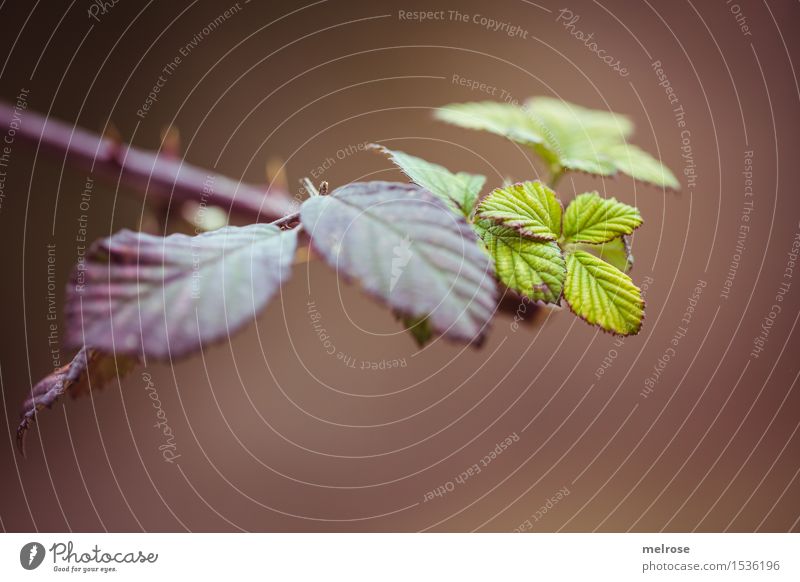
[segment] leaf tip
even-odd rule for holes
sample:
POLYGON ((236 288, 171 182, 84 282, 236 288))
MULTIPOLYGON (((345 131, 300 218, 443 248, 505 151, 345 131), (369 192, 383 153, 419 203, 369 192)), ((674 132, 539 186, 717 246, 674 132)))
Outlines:
POLYGON ((17 429, 16 434, 16 441, 17 449, 24 460, 26 457, 25 440, 25 436, 30 425, 30 422, 28 418, 24 418, 20 423, 17 429))

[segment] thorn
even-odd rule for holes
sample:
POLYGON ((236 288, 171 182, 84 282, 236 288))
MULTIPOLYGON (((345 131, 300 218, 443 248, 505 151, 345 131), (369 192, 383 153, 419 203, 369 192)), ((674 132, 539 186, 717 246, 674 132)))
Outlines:
POLYGON ((122 136, 119 130, 113 123, 108 123, 104 129, 103 133, 103 137, 108 143, 109 157, 114 160, 119 161, 121 160, 121 150, 123 142, 122 136))
POLYGON ((109 140, 117 145, 122 143, 122 136, 116 125, 111 122, 104 127, 103 137, 109 140))
POLYGON ((288 179, 285 168, 285 162, 280 158, 274 157, 267 160, 265 171, 270 190, 274 188, 279 191, 288 191, 289 189, 288 179))
POLYGON ((161 139, 161 152, 169 158, 180 159, 181 155, 181 137, 179 129, 173 126, 168 126, 163 128, 160 135, 161 139))
POLYGON ((311 260, 312 256, 311 255, 310 248, 306 246, 298 248, 298 249, 294 258, 293 264, 296 265, 307 263, 311 260))

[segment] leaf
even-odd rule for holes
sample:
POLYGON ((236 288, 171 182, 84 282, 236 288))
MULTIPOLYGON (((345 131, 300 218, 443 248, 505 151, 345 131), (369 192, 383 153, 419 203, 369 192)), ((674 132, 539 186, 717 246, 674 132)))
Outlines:
POLYGON ((566 264, 558 244, 551 241, 538 241, 521 236, 517 231, 507 227, 493 224, 487 221, 477 221, 474 226, 488 253, 494 261, 497 275, 502 283, 526 297, 548 303, 559 303, 566 274, 566 264))
POLYGON ((192 237, 176 233, 166 238, 125 230, 95 243, 73 273, 66 300, 67 342, 72 347, 90 346, 110 353, 163 359, 184 356, 209 343, 223 339, 256 317, 288 277, 297 242, 297 231, 283 231, 272 225, 257 224, 245 227, 229 227, 192 237))
POLYGON ((603 110, 593 110, 549 97, 533 97, 521 106, 491 102, 452 104, 439 109, 436 114, 439 119, 462 127, 490 131, 532 148, 548 165, 553 173, 569 170, 579 171, 601 176, 611 176, 619 172, 625 173, 637 180, 679 190, 680 184, 673 174, 660 162, 642 150, 627 143, 634 126, 628 117, 603 110))
POLYGON ((346 277, 357 280, 366 291, 404 316, 414 318, 428 317, 433 330, 451 339, 480 343, 495 306, 496 290, 491 263, 477 245, 475 236, 465 219, 450 212, 439 199, 417 185, 385 182, 352 183, 338 189, 328 196, 315 197, 305 201, 301 209, 301 223, 310 236, 312 247, 328 264, 346 277))
POLYGON ((629 236, 621 236, 604 243, 598 244, 591 244, 581 243, 570 245, 567 250, 581 250, 591 253, 620 270, 626 273, 632 269, 634 260, 630 247, 629 236))
POLYGON ((577 250, 567 255, 567 275, 564 290, 564 297, 573 312, 591 324, 598 325, 607 331, 622 335, 634 335, 640 331, 644 313, 644 303, 640 291, 626 274, 591 254, 577 250))
POLYGON ((627 116, 604 110, 596 110, 570 103, 564 100, 550 97, 541 96, 528 99, 523 108, 531 113, 544 133, 552 132, 551 139, 560 138, 565 142, 569 142, 571 138, 580 141, 586 138, 590 138, 600 143, 623 141, 632 135, 634 128, 632 121, 627 116), (583 134, 583 139, 570 134, 574 133, 583 134))
POLYGON ((494 190, 479 205, 477 216, 517 230, 523 235, 546 241, 556 240, 561 235, 562 207, 554 192, 540 181, 520 183, 494 190))
POLYGON ((544 141, 539 129, 528 113, 523 109, 515 105, 488 101, 480 102, 453 104, 447 105, 436 110, 435 115, 440 120, 465 128, 488 131, 526 145, 540 144, 544 141))
POLYGON ((607 149, 605 153, 611 158, 618 169, 636 180, 675 190, 680 190, 680 183, 673 173, 661 162, 646 152, 633 145, 627 144, 619 144, 607 149))
POLYGON ((577 242, 596 243, 606 242, 618 236, 631 234, 636 228, 642 224, 642 218, 637 208, 618 202, 615 198, 605 199, 599 196, 596 192, 580 194, 569 204, 564 215, 563 234, 565 243, 577 242))
POLYGON ((430 323, 427 317, 423 318, 410 318, 406 317, 402 319, 403 323, 416 342, 419 348, 422 348, 427 342, 431 340, 433 333, 430 323))
POLYGON ((21 421, 17 430, 17 442, 20 452, 24 455, 24 436, 37 417, 37 412, 45 407, 51 408, 58 398, 67 392, 76 397, 89 392, 90 388, 95 390, 117 377, 121 377, 128 373, 137 363, 135 359, 122 356, 114 357, 92 349, 82 348, 70 363, 59 368, 32 387, 29 397, 24 401, 21 416, 21 421))
POLYGON ((470 215, 485 183, 487 177, 463 172, 453 173, 446 168, 400 151, 394 151, 379 145, 373 144, 374 148, 387 155, 412 181, 433 193, 450 208, 466 216, 470 215))

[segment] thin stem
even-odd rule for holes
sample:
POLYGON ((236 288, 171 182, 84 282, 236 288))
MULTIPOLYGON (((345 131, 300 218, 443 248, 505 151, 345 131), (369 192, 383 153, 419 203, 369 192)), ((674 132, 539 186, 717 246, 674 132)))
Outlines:
POLYGON ((306 177, 301 180, 301 183, 307 192, 310 197, 315 197, 321 195, 317 189, 308 177, 306 177))
POLYGON ((288 214, 274 221, 269 223, 270 224, 279 227, 290 223, 300 217, 300 211, 297 211, 290 214, 288 214))
MULTIPOLYGON (((247 184, 187 163, 181 159, 137 148, 108 137, 104 137, 73 125, 47 117, 30 110, 22 112, 22 122, 17 130, 16 139, 33 145, 73 165, 121 184, 146 197, 169 203, 191 200, 215 205, 248 218, 253 222, 274 220, 291 212, 294 208, 289 192, 280 188, 247 184)), ((12 122, 16 123, 14 107, 0 101, 0 126, 8 127, 12 122)))
POLYGON ((551 170, 552 173, 548 185, 549 187, 554 190, 557 184, 561 178, 567 171, 562 167, 557 169, 551 170))

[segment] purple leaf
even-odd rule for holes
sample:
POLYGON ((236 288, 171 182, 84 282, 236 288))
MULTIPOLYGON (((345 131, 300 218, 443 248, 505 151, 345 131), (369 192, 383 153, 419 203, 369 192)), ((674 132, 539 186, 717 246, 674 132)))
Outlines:
POLYGON ((297 245, 297 231, 283 231, 272 225, 257 224, 245 227, 229 227, 192 237, 176 233, 166 238, 125 230, 95 243, 73 272, 66 301, 67 343, 74 347, 90 346, 109 353, 165 359, 184 356, 211 342, 224 339, 255 318, 287 278, 297 245))
POLYGON ((495 307, 496 289, 491 261, 478 247, 474 233, 464 218, 451 212, 431 193, 417 185, 385 182, 352 183, 328 195, 311 198, 301 207, 301 221, 305 230, 310 234, 312 247, 340 274, 358 281, 368 293, 391 306, 394 310, 409 318, 427 318, 434 330, 451 339, 480 343, 495 307))
POLYGON ((116 377, 125 375, 135 366, 136 360, 132 358, 122 357, 115 358, 92 349, 82 348, 70 363, 56 370, 33 386, 30 394, 23 404, 21 415, 21 421, 17 430, 17 442, 20 450, 24 456, 24 436, 36 418, 37 412, 45 407, 50 408, 60 396, 68 392, 74 397, 87 393, 90 389, 98 389, 116 377))

